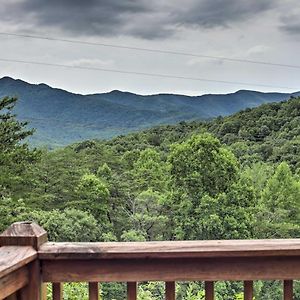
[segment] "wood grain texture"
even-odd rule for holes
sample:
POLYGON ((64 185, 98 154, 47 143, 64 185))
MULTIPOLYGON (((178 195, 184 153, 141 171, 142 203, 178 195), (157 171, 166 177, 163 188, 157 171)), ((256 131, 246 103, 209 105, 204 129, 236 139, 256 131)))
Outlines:
POLYGON ((24 246, 31 246, 37 250, 41 245, 47 241, 47 232, 40 226, 33 222, 15 222, 0 235, 0 246, 7 246, 11 245, 24 246))
POLYGON ((91 281, 108 282, 113 281, 118 282, 134 281, 202 281, 235 280, 267 280, 300 279, 300 257, 258 257, 250 258, 246 257, 234 258, 227 258, 158 259, 118 259, 110 260, 106 259, 102 260, 42 260, 42 266, 43 280, 46 282, 62 282, 66 281, 70 282, 91 281))
POLYGON ((29 271, 29 280, 27 285, 19 292, 20 294, 20 300, 29 300, 27 299, 36 300, 41 300, 42 298, 42 284, 41 273, 40 264, 39 260, 34 260, 34 261, 30 263, 28 267, 29 271))
POLYGON ((4 299, 4 298, 9 296, 27 285, 29 281, 29 272, 27 267, 23 267, 8 274, 7 275, 0 278, 0 299, 4 299))
POLYGON ((244 281, 244 300, 253 300, 253 281, 244 281))
POLYGON ((137 282, 127 282, 127 300, 136 300, 137 298, 137 282))
POLYGON ((63 287, 62 283, 58 282, 56 282, 52 284, 52 296, 53 300, 62 300, 63 298, 63 287))
POLYGON ((214 282, 212 281, 205 281, 205 300, 214 300, 214 282))
POLYGON ((175 300, 175 282, 171 281, 172 282, 166 282, 165 285, 165 299, 168 300, 175 300))
POLYGON ((286 300, 293 300, 293 281, 291 280, 285 280, 283 283, 283 299, 286 300))
POLYGON ((89 300, 98 300, 99 298, 99 284, 96 282, 90 282, 89 285, 89 300))
POLYGON ((181 258, 192 257, 196 258, 201 257, 229 257, 278 256, 300 256, 300 239, 283 239, 281 240, 229 240, 207 241, 178 241, 156 242, 120 242, 86 243, 44 243, 39 250, 39 257, 42 259, 89 259, 144 258, 181 258))
POLYGON ((5 247, 0 247, 0 278, 24 266, 32 261, 37 258, 37 253, 32 247, 28 246, 24 246, 20 247, 16 246, 3 246, 5 247))

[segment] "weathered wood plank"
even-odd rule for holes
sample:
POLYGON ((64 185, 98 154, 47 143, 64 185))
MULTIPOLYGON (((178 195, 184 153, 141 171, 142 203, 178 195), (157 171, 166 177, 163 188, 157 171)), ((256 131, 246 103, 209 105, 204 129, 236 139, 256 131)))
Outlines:
POLYGON ((0 247, 0 278, 14 271, 15 270, 20 268, 37 258, 37 253, 32 247, 28 246, 20 246, 22 247, 14 246, 3 246, 5 247, 0 247))
POLYGON ((282 280, 286 278, 300 279, 300 257, 258 257, 250 258, 242 257, 240 258, 221 258, 165 259, 140 259, 88 260, 43 260, 42 265, 43 279, 45 282, 82 281, 94 281, 105 282, 114 281, 119 282, 134 281, 193 281, 244 280, 282 280))
POLYGON ((62 283, 58 282, 56 282, 52 284, 52 296, 53 300, 62 300, 63 298, 63 287, 62 283))
POLYGON ((136 300, 137 298, 137 282, 127 282, 127 300, 136 300))
POLYGON ((168 300, 175 300, 175 282, 171 281, 172 282, 166 282, 165 285, 165 299, 168 300))
POLYGON ((212 281, 205 281, 205 300, 214 300, 214 282, 212 281))
POLYGON ((244 281, 244 300, 253 300, 253 281, 244 281))
POLYGON ((19 269, 12 272, 1 278, 0 279, 0 299, 3 299, 14 293, 28 284, 29 280, 29 272, 27 267, 23 267, 19 269))
POLYGON ((27 299, 36 300, 41 300, 42 298, 42 284, 41 273, 40 264, 39 260, 34 260, 36 261, 31 262, 28 267, 29 271, 29 281, 26 287, 23 288, 20 292, 20 300, 29 300, 27 299))
POLYGON ((89 300, 98 300, 99 298, 99 284, 96 282, 89 282, 89 300))
POLYGON ((293 281, 291 280, 284 280, 283 289, 283 294, 284 296, 283 295, 284 300, 293 300, 293 281))
POLYGON ((39 250, 39 257, 42 259, 89 259, 142 258, 175 258, 198 257, 230 257, 275 256, 300 256, 300 239, 284 239, 280 240, 233 240, 211 241, 178 241, 156 242, 119 242, 97 243, 46 243, 41 246, 39 250))

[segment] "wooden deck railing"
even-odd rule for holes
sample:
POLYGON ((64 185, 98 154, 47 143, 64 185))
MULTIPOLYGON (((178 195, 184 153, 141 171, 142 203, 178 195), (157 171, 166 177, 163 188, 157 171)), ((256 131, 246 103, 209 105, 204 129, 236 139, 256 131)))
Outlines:
POLYGON ((94 300, 99 299, 99 282, 127 282, 127 299, 132 300, 137 299, 137 283, 147 281, 164 281, 166 286, 165 299, 170 300, 175 300, 175 281, 205 281, 205 300, 214 300, 214 282, 226 280, 244 282, 244 300, 253 299, 253 280, 283 280, 283 300, 293 300, 293 280, 300 280, 300 239, 274 240, 249 240, 150 242, 111 243, 57 243, 47 242, 47 233, 35 223, 15 223, 0 235, 0 299, 6 299, 36 300, 45 299, 45 283, 52 283, 53 289, 53 299, 57 300, 62 299, 63 282, 89 282, 89 299, 94 300))

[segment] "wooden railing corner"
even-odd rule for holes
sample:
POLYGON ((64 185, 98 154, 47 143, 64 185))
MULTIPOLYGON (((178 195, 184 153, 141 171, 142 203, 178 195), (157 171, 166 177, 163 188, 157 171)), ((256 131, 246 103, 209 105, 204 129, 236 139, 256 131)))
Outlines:
POLYGON ((6 274, 4 268, 0 274, 0 299, 6 297, 8 293, 12 292, 10 296, 11 299, 32 300, 41 300, 43 287, 40 262, 38 259, 38 254, 37 252, 40 246, 47 241, 47 232, 37 224, 33 222, 15 222, 2 233, 0 235, 0 249, 2 253, 6 253, 7 257, 0 258, 4 262, 11 256, 11 261, 5 262, 6 270, 11 270, 11 273, 6 274))

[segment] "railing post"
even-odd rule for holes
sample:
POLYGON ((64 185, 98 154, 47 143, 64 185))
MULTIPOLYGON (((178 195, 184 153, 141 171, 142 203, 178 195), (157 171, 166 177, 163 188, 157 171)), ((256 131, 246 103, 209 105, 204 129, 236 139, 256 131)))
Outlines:
MULTIPOLYGON (((47 241, 47 234, 45 230, 35 223, 31 222, 16 222, 4 231, 0 236, 0 246, 32 246, 36 251, 41 245, 47 241)), ((28 285, 23 288, 20 292, 20 300, 42 300, 42 281, 40 263, 37 259, 29 264, 29 276, 30 276, 28 285)))

